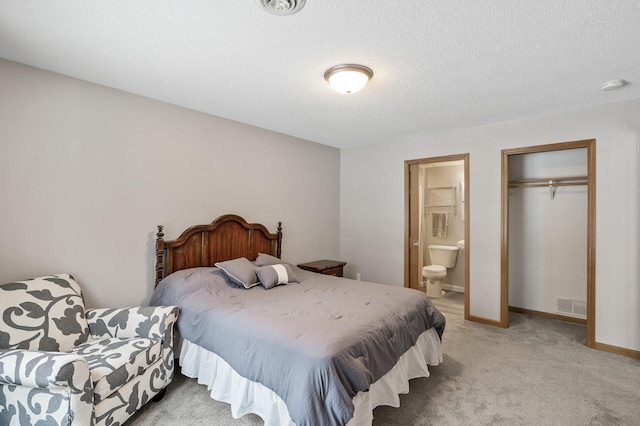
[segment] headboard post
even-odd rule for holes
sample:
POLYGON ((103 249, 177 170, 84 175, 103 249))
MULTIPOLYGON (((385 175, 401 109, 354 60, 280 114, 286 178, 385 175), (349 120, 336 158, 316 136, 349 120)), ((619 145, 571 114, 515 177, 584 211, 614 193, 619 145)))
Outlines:
POLYGON ((156 262, 155 271, 156 275, 155 282, 154 286, 157 286, 160 281, 163 277, 164 269, 164 240, 163 225, 157 225, 158 231, 156 235, 156 262))
POLYGON ((276 244, 276 256, 277 258, 281 258, 281 254, 282 234, 282 222, 278 222, 277 234, 278 236, 276 244))

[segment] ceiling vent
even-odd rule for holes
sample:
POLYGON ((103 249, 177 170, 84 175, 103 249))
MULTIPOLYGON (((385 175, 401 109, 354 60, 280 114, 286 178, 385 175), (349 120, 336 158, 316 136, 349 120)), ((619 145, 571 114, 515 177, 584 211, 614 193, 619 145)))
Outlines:
POLYGON ((259 6, 260 6, 266 11, 271 14, 278 15, 288 15, 293 14, 299 11, 303 8, 305 4, 305 0, 256 0, 259 6))

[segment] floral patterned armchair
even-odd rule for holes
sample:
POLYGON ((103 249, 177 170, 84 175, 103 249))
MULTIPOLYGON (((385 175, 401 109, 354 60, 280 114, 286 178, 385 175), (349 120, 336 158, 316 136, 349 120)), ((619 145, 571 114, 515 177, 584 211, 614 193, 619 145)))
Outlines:
POLYGON ((151 399, 159 400, 174 374, 173 330, 178 314, 178 307, 148 307, 85 310, 80 286, 70 274, 60 274, 0 285, 0 425, 120 425, 151 399))

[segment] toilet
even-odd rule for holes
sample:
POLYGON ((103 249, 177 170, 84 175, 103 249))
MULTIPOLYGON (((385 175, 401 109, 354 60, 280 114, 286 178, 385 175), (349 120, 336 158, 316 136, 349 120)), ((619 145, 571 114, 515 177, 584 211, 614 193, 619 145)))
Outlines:
POLYGON ((436 245, 429 245, 428 247, 432 264, 428 266, 423 267, 423 276, 427 279, 426 290, 427 296, 434 298, 440 297, 445 293, 442 289, 442 281, 447 277, 447 268, 453 268, 456 263, 458 252, 458 246, 436 245))

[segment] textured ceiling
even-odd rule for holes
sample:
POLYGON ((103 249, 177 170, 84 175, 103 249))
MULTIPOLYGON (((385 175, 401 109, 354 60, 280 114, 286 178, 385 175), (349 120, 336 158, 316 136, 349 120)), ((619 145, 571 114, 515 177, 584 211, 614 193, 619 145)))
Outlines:
POLYGON ((0 57, 170 103, 339 148, 399 140, 406 137, 554 113, 587 106, 640 98, 640 0, 434 1, 308 0, 301 12, 286 16, 273 16, 260 9, 255 0, 95 0, 0 0, 0 57), (373 69, 374 77, 364 90, 350 96, 335 93, 322 78, 326 69, 340 63, 360 63, 373 69), (604 82, 623 78, 630 83, 617 91, 601 91, 604 82))

